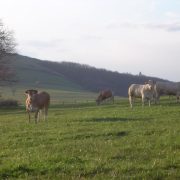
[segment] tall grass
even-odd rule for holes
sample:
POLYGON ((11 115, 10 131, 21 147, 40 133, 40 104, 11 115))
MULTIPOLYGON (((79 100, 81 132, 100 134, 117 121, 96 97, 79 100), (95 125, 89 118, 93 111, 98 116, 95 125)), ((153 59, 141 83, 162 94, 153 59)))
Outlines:
POLYGON ((151 107, 146 106, 143 109, 138 101, 134 109, 130 109, 126 98, 113 104, 108 103, 97 107, 94 103, 73 104, 64 106, 52 105, 49 111, 49 115, 48 122, 41 121, 36 125, 33 120, 30 124, 23 108, 10 109, 0 109, 0 179, 180 179, 180 125, 179 121, 180 113, 180 105, 175 103, 170 103, 166 99, 159 105, 154 105, 151 107))

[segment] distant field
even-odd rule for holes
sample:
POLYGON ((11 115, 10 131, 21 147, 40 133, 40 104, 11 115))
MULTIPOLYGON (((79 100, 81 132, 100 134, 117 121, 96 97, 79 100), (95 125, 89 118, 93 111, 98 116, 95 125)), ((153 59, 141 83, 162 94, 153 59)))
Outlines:
POLYGON ((34 121, 28 123, 24 108, 10 109, 0 109, 0 171, 0 179, 96 179, 180 179, 180 105, 165 99, 161 100, 161 105, 154 105, 151 107, 142 108, 139 101, 133 110, 130 109, 127 99, 120 99, 113 105, 109 103, 97 107, 94 103, 60 104, 51 105, 48 122, 42 121, 35 125, 34 121))
POLYGON ((2 98, 9 99, 14 99, 18 100, 21 104, 24 104, 26 98, 25 91, 32 88, 36 89, 40 91, 46 91, 50 94, 51 98, 51 104, 58 104, 69 103, 73 103, 84 102, 84 103, 88 101, 95 102, 95 100, 98 95, 98 93, 94 93, 86 91, 80 90, 71 90, 73 91, 67 90, 58 89, 43 88, 33 87, 15 86, 11 87, 1 86, 0 89, 0 93, 2 94, 2 98))

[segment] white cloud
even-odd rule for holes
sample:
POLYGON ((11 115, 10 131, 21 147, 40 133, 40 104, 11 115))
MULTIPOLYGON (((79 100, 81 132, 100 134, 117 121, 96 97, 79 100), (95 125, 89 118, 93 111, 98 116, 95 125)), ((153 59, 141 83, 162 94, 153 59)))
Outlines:
POLYGON ((173 12, 169 11, 165 13, 166 16, 171 19, 180 19, 180 14, 176 12, 173 12))
POLYGON ((0 16, 5 24, 11 29, 15 30, 15 36, 19 45, 18 48, 20 53, 42 59, 56 60, 57 61, 62 60, 73 61, 85 64, 89 64, 93 66, 105 68, 122 72, 128 72, 138 74, 140 70, 144 74, 157 76, 172 80, 180 80, 180 74, 178 70, 180 55, 179 49, 180 43, 180 9, 177 5, 177 1, 153 0, 62 0, 18 0, 14 1, 8 0, 0 0, 0 16))
POLYGON ((156 30, 160 29, 158 30, 173 31, 180 31, 180 21, 176 21, 178 22, 166 23, 135 23, 127 22, 119 23, 115 23, 107 25, 107 28, 111 29, 116 28, 128 28, 133 29, 137 28, 142 29, 140 28, 153 29, 151 30, 156 29, 156 30))

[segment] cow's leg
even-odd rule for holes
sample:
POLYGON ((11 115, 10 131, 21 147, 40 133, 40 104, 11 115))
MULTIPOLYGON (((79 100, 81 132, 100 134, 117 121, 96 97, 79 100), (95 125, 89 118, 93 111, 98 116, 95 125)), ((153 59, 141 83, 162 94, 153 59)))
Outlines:
POLYGON ((39 108, 35 113, 35 123, 37 123, 37 119, 39 111, 39 108))
POLYGON ((155 103, 154 95, 152 95, 149 99, 149 103, 150 103, 149 105, 150 107, 152 102, 155 103))
POLYGON ((176 97, 176 101, 178 104, 179 100, 179 97, 177 95, 176 97))
POLYGON ((144 107, 145 103, 145 98, 146 97, 142 96, 142 107, 144 107))
POLYGON ((44 108, 44 120, 46 120, 47 122, 48 110, 48 106, 44 108))
POLYGON ((41 117, 42 111, 42 110, 39 110, 38 115, 38 120, 39 122, 41 117))
POLYGON ((129 96, 129 101, 131 109, 133 106, 133 97, 131 96, 129 96))
POLYGON ((112 101, 114 105, 114 96, 112 96, 112 101))
POLYGON ((27 110, 29 122, 30 123, 31 116, 30 118, 30 112, 28 111, 27 110))
POLYGON ((158 104, 158 97, 159 95, 156 91, 153 95, 153 99, 155 104, 158 104))
POLYGON ((179 100, 179 95, 180 97, 179 91, 176 95, 176 101, 178 104, 179 100))
POLYGON ((153 94, 152 99, 153 103, 156 104, 157 104, 156 101, 156 95, 153 94))
POLYGON ((160 96, 161 95, 157 94, 156 99, 156 104, 159 104, 160 100, 160 96))

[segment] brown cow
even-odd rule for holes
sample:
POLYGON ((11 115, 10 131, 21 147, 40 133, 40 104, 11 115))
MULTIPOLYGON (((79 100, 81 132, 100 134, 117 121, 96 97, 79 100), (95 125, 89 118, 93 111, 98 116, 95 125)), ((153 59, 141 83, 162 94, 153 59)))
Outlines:
POLYGON ((28 114, 29 118, 29 123, 31 118, 30 115, 31 112, 35 112, 35 121, 37 124, 37 117, 40 111, 44 109, 44 119, 46 120, 48 112, 48 108, 50 103, 50 95, 46 92, 39 92, 39 94, 37 90, 30 89, 32 90, 26 90, 25 93, 27 95, 26 104, 26 110, 28 114))
POLYGON ((100 92, 99 95, 96 100, 97 105, 98 105, 103 101, 107 99, 111 99, 113 102, 114 104, 114 96, 112 91, 110 90, 104 90, 100 92))

